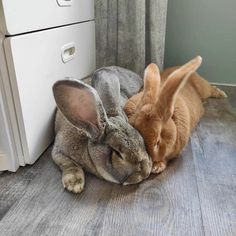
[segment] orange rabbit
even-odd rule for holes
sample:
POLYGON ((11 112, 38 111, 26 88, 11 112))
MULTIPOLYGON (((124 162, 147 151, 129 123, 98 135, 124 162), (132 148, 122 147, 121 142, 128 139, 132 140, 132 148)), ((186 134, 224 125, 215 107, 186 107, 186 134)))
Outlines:
POLYGON ((221 98, 227 97, 225 93, 219 89, 211 85, 195 72, 202 62, 202 58, 199 56, 180 67, 175 67, 166 69, 160 74, 158 67, 154 64, 150 64, 146 69, 144 75, 144 90, 130 98, 127 102, 124 109, 132 126, 133 126, 140 132, 144 139, 147 151, 153 160, 153 164, 152 173, 159 173, 166 169, 167 161, 179 155, 188 141, 192 130, 197 124, 204 112, 203 101, 210 97, 221 98))

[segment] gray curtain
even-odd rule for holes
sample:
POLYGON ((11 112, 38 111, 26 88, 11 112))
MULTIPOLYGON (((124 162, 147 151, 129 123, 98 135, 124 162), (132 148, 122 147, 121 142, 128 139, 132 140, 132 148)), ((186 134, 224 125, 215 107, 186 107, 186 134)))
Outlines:
POLYGON ((130 69, 141 75, 142 75, 146 65, 152 62, 157 63, 161 69, 163 65, 164 54, 165 32, 166 24, 167 0, 95 0, 95 11, 96 33, 96 44, 97 52, 96 56, 97 64, 97 68, 104 66, 117 65, 130 69))

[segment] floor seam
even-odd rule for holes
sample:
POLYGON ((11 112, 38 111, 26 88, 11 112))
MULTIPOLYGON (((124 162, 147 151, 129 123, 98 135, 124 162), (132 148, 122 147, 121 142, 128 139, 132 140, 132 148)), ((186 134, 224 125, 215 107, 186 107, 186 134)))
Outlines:
MULTIPOLYGON (((203 232, 204 235, 206 235, 205 230, 204 222, 203 217, 202 204, 200 195, 199 191, 199 187, 197 174, 196 171, 195 160, 193 151, 192 146, 192 138, 190 138, 191 142, 190 140, 191 145, 191 149, 193 161, 194 166, 195 178, 194 178, 196 183, 197 193, 198 198, 199 202, 200 209, 201 215, 201 220, 203 232)), ((199 139, 198 135, 197 133, 198 141, 199 139)))

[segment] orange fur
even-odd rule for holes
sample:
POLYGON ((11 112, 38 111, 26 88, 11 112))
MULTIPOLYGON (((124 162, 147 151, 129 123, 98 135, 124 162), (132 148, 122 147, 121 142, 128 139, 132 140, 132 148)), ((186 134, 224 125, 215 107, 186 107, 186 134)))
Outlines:
POLYGON ((188 141, 192 130, 197 124, 204 112, 203 101, 210 97, 222 98, 226 97, 226 93, 211 85, 195 72, 201 64, 202 60, 199 56, 180 67, 175 67, 166 69, 160 75, 158 67, 154 64, 150 64, 146 69, 144 75, 144 90, 130 98, 127 102, 124 109, 129 119, 129 122, 140 132, 144 139, 147 150, 153 161, 153 173, 161 173, 166 167, 167 162, 174 157, 178 156, 188 141))

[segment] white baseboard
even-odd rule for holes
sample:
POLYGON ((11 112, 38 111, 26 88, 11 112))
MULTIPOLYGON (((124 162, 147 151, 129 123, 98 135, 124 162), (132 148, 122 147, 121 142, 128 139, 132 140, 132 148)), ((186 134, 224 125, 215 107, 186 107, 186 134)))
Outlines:
POLYGON ((210 82, 210 84, 215 85, 229 86, 236 87, 236 84, 223 83, 215 82, 210 82))

